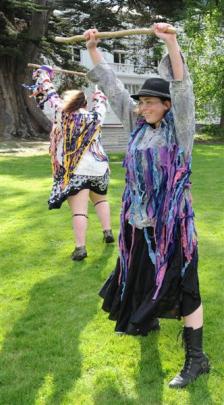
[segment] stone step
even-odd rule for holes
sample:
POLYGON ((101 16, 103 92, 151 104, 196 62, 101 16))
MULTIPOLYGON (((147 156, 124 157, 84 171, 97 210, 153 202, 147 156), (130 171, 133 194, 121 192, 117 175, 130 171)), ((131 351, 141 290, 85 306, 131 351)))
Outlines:
POLYGON ((127 149, 128 139, 128 135, 121 126, 115 127, 117 126, 103 126, 102 131, 102 142, 106 152, 125 152, 127 149))

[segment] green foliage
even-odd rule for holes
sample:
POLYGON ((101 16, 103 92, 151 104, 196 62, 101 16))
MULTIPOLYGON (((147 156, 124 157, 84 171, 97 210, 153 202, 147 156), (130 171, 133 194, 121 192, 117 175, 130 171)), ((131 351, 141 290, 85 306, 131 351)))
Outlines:
MULTIPOLYGON (((12 58, 13 62, 26 63, 26 56, 31 54, 33 58, 32 62, 37 62, 40 54, 56 65, 66 69, 81 70, 86 70, 80 67, 78 59, 73 61, 71 57, 71 47, 54 42, 54 36, 68 36, 83 33, 85 29, 96 26, 101 31, 115 30, 131 26, 149 26, 154 21, 179 21, 180 26, 184 26, 185 33, 180 35, 179 39, 187 56, 195 87, 198 119, 206 119, 209 113, 224 118, 224 57, 222 48, 224 16, 224 2, 220 0, 170 0, 168 8, 166 2, 160 1, 110 0, 97 1, 65 0, 49 1, 45 7, 45 2, 37 1, 2 0, 0 15, 0 53, 3 57, 12 58), (47 14, 47 18, 42 20, 42 24, 47 23, 43 30, 33 32, 34 20, 38 23, 38 15, 47 14), (60 16, 56 17, 52 15, 52 6, 63 12, 60 16), (27 53, 30 45, 31 52, 27 53), (37 52, 32 52, 34 47, 37 52)), ((163 46, 159 40, 151 36, 143 40, 141 47, 145 49, 145 54, 153 48, 153 64, 161 58, 163 46)), ((101 46, 110 49, 115 45, 119 48, 119 41, 102 41, 101 46)), ((133 62, 138 62, 138 52, 139 42, 136 47, 133 40, 133 52, 132 56, 133 62)), ((67 79, 63 85, 74 87, 74 81, 67 79)), ((86 83, 79 79, 75 79, 75 84, 79 86, 86 83)), ((86 45, 82 43, 77 45, 76 52, 86 45)), ((153 65, 149 60, 147 66, 153 65)))
POLYGON ((21 60, 20 59, 22 58, 22 54, 21 53, 18 49, 9 47, 10 46, 4 46, 4 48, 1 44, 0 47, 0 55, 5 56, 7 56, 13 59, 21 60))
POLYGON ((194 9, 189 10, 188 18, 185 21, 185 30, 188 38, 183 46, 188 56, 188 63, 193 76, 193 81, 195 86, 197 113, 199 119, 205 119, 209 114, 220 117, 222 113, 224 113, 222 104, 224 97, 224 57, 222 43, 222 31, 224 26, 223 13, 222 9, 211 5, 209 1, 207 8, 203 8, 199 13, 194 9))
POLYGON ((224 143, 224 128, 223 128, 216 124, 210 124, 208 125, 200 125, 198 129, 196 134, 195 139, 196 142, 207 143, 224 143))
POLYGON ((1 11, 3 11, 7 18, 8 16, 9 20, 11 20, 16 16, 19 18, 26 18, 28 14, 29 14, 34 11, 41 11, 49 8, 44 6, 43 6, 32 0, 23 1, 13 0, 2 0, 1 3, 1 11))
POLYGON ((178 19, 183 18, 184 8, 184 0, 170 0, 168 5, 164 0, 150 0, 152 1, 144 0, 140 1, 134 0, 118 0, 120 7, 127 7, 129 11, 135 12, 132 15, 134 20, 144 23, 144 25, 150 24, 159 18, 177 21, 178 19))
POLYGON ((32 15, 37 12, 39 13, 46 12, 49 8, 38 3, 34 1, 25 1, 25 2, 14 0, 3 0, 1 5, 0 20, 1 31, 0 32, 0 45, 1 43, 0 54, 6 56, 12 55, 13 58, 17 57, 20 62, 23 57, 24 60, 24 51, 28 43, 31 42, 37 46, 39 45, 40 39, 35 39, 31 34, 30 28, 32 19, 32 15))
MULTIPOLYGON (((180 33, 179 40, 182 44, 183 49, 187 55, 188 62, 193 78, 196 97, 197 118, 201 120, 206 120, 207 118, 220 117, 224 120, 224 65, 223 42, 224 16, 224 4, 223 0, 193 0, 173 1, 169 2, 169 8, 166 1, 142 1, 128 0, 119 2, 121 6, 127 6, 129 10, 126 17, 132 24, 148 26, 155 21, 168 21, 179 22, 180 27, 184 26, 185 34, 180 33), (129 11, 135 11, 133 14, 129 11)), ((145 40, 144 48, 153 47, 155 60, 159 60, 161 55, 161 43, 156 38, 151 37, 145 40)))

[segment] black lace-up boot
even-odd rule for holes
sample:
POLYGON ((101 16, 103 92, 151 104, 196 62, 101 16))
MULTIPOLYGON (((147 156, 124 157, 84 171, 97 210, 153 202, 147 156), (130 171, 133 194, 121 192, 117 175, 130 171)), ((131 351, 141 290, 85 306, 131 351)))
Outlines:
POLYGON ((202 336, 203 328, 195 329, 188 327, 184 327, 183 332, 183 339, 185 346, 185 361, 184 366, 180 373, 169 383, 169 388, 182 388, 186 386, 193 381, 199 376, 204 373, 208 373, 210 369, 209 361, 207 357, 202 350, 202 336))

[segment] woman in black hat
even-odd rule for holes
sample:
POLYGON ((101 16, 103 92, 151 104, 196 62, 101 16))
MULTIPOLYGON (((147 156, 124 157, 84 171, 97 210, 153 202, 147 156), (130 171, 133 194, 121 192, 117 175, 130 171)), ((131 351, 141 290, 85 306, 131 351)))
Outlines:
POLYGON ((161 62, 159 68, 160 78, 156 77, 146 80, 138 94, 130 96, 128 92, 105 61, 97 47, 98 42, 95 37, 96 28, 85 32, 89 53, 95 66, 88 74, 90 80, 97 84, 107 96, 114 111, 123 123, 126 130, 131 133, 124 165, 126 169, 126 184, 122 200, 121 221, 119 240, 119 248, 120 252, 115 269, 99 293, 104 298, 103 309, 109 313, 109 318, 116 321, 116 332, 134 335, 145 335, 149 332, 160 328, 158 318, 183 318, 184 322, 183 336, 186 354, 185 363, 180 373, 168 385, 173 388, 182 388, 197 378, 200 374, 209 372, 209 362, 202 349, 202 336, 203 312, 199 288, 197 269, 198 256, 197 241, 190 191, 191 157, 195 127, 194 114, 194 99, 191 81, 177 42, 176 35, 166 33, 167 23, 154 24, 154 33, 165 42, 169 53, 161 62))

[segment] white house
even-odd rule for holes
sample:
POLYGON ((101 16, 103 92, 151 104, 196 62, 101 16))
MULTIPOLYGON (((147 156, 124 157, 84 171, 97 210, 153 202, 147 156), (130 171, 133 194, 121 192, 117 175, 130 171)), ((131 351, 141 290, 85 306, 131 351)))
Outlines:
MULTIPOLYGON (((109 63, 116 73, 118 78, 120 79, 131 94, 137 93, 144 81, 151 76, 155 76, 155 73, 150 72, 149 69, 140 68, 142 72, 144 69, 144 73, 137 73, 140 67, 130 63, 128 50, 116 49, 111 53, 102 50, 105 60, 109 63)), ((128 135, 124 132, 122 124, 109 105, 103 127, 103 143, 107 151, 125 151, 127 146, 128 139, 128 135)), ((80 49, 80 63, 88 69, 91 69, 93 66, 87 50, 80 49)), ((87 90, 87 95, 92 93, 93 89, 91 83, 87 90)))

